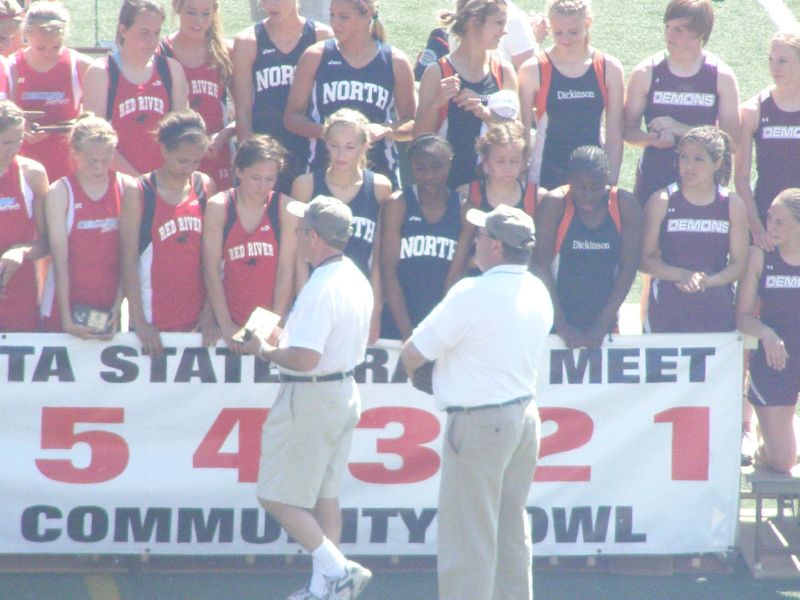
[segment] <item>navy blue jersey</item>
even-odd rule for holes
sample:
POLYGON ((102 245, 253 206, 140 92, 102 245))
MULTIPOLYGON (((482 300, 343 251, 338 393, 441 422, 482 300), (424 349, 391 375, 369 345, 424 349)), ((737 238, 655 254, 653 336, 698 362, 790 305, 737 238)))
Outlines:
POLYGON ((569 77, 561 73, 556 66, 552 64, 552 76, 547 98, 546 118, 540 122, 537 136, 544 136, 543 152, 540 172, 535 180, 543 187, 549 190, 567 184, 566 168, 572 151, 578 147, 586 145, 601 146, 600 132, 605 103, 601 86, 594 68, 590 65, 582 76, 576 77, 569 77))
MULTIPOLYGON (((461 230, 460 195, 454 191, 450 191, 445 212, 441 219, 434 223, 427 221, 422 213, 417 196, 416 186, 404 189, 403 193, 406 203, 405 219, 401 228, 401 241, 399 261, 397 265, 397 273, 412 326, 417 326, 444 297, 444 283, 454 256, 457 243, 461 230)), ((400 335, 389 310, 384 310, 381 337, 392 339, 399 339, 400 335)))
MULTIPOLYGON (((448 105, 446 119, 439 129, 438 134, 448 140, 452 146, 454 153, 447 186, 454 188, 475 179, 478 160, 475 144, 480 135, 481 128, 483 123, 480 118, 458 106, 454 101, 450 100, 448 105)), ((482 80, 475 82, 468 81, 459 75, 462 89, 469 89, 481 96, 481 100, 484 105, 488 103, 489 96, 500 90, 502 85, 490 67, 487 74, 482 80)))
POLYGON ((575 327, 586 328, 595 322, 610 296, 619 267, 621 251, 621 236, 609 212, 598 228, 590 228, 576 215, 572 220, 554 263, 556 288, 558 300, 567 322, 575 327))
POLYGON ((270 38, 263 22, 255 23, 256 48, 256 57, 252 65, 253 103, 253 133, 267 134, 277 139, 289 153, 293 161, 300 165, 306 163, 308 152, 308 143, 306 138, 288 132, 283 125, 283 116, 297 63, 303 52, 316 42, 315 23, 307 18, 301 36, 296 46, 287 55, 278 49, 270 38))
POLYGON ((427 66, 436 62, 448 53, 450 49, 448 32, 444 29, 440 28, 436 28, 430 32, 425 49, 420 54, 414 66, 414 75, 416 81, 420 81, 427 66))
MULTIPOLYGON (((349 257, 369 280, 373 248, 377 226, 379 207, 374 188, 374 172, 364 168, 362 187, 354 197, 347 203, 353 215, 353 233, 344 251, 345 256, 349 257)), ((312 199, 318 195, 333 196, 325 179, 325 169, 313 171, 313 188, 312 199)))
MULTIPOLYGON (((392 51, 390 45, 378 43, 378 53, 370 63, 359 69, 354 68, 343 58, 334 37, 325 41, 323 54, 316 75, 309 108, 309 118, 318 123, 323 123, 326 118, 341 108, 350 108, 362 112, 371 123, 386 123, 392 121, 395 105, 394 90, 395 84, 392 66, 392 51)), ((397 180, 397 152, 394 142, 386 138, 376 143, 368 152, 368 164, 370 169, 385 175, 396 185, 397 180)), ((328 158, 323 140, 312 139, 310 146, 310 168, 314 170, 326 167, 328 158)))

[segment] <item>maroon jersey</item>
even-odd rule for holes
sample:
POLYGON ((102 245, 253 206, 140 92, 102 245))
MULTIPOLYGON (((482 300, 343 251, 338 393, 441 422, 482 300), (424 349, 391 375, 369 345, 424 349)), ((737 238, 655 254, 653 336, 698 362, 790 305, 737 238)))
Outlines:
MULTIPOLYGON (((31 119, 40 125, 53 125, 63 123, 76 118, 80 114, 82 102, 82 88, 78 72, 78 56, 76 52, 64 47, 57 63, 49 70, 41 72, 34 69, 26 62, 24 50, 19 50, 10 57, 10 73, 13 84, 9 98, 25 111, 44 111, 44 116, 31 119)), ((72 172, 70 145, 67 133, 50 133, 47 139, 34 144, 24 140, 20 154, 40 162, 45 168, 50 181, 54 181, 72 172)))
POLYGON ((760 95, 759 108, 759 123, 754 137, 757 177, 754 194, 756 205, 762 224, 766 224, 767 211, 773 200, 782 190, 792 187, 800 187, 800 170, 797 165, 800 161, 800 111, 786 112, 777 106, 768 90, 764 90, 760 95))
POLYGON ((166 58, 156 55, 152 74, 149 80, 141 84, 135 84, 128 81, 118 66, 118 54, 108 56, 107 70, 109 75, 110 113, 110 121, 117 133, 119 140, 117 149, 126 160, 140 173, 147 173, 158 168, 163 161, 156 135, 160 119, 169 111, 171 106, 169 86, 164 80, 163 73, 168 71, 168 66, 159 68, 159 61, 166 65, 166 58), (114 67, 109 65, 114 62, 114 67))
MULTIPOLYGON (((729 191, 719 185, 714 199, 709 205, 699 206, 686 200, 676 183, 668 186, 669 200, 667 211, 661 227, 659 246, 663 262, 669 265, 711 275, 723 269, 728 263, 730 228, 729 205, 729 191)), ((735 326, 733 284, 712 287, 697 293, 686 293, 679 290, 673 282, 653 278, 648 311, 648 329, 652 332, 704 332, 733 330, 735 326)))
MULTIPOLYGON (((109 310, 113 307, 119 288, 119 235, 118 230, 122 181, 117 173, 109 171, 108 188, 98 200, 91 199, 73 174, 61 179, 67 189, 68 199, 66 219, 68 246, 69 295, 71 305, 82 304, 101 310, 109 310)), ((56 293, 54 269, 51 263, 44 289, 42 301, 43 328, 47 331, 60 331, 62 326, 56 293)))
POLYGON ((764 254, 764 264, 759 282, 760 318, 762 322, 772 328, 783 341, 790 355, 800 354, 800 265, 791 265, 787 263, 777 249, 764 254))
MULTIPOLYGON (((223 245, 223 284, 226 301, 231 317, 237 325, 243 326, 250 314, 257 307, 273 309, 278 259, 278 236, 276 211, 273 206, 279 209, 281 194, 273 191, 268 198, 261 220, 253 231, 246 231, 237 215, 230 226, 226 226, 227 233, 223 245)), ((228 190, 225 197, 228 215, 236 213, 236 189, 228 190)))
MULTIPOLYGON (((643 122, 648 123, 656 117, 668 116, 689 126, 712 125, 717 124, 719 97, 717 90, 718 67, 716 59, 706 55, 703 63, 697 73, 688 77, 680 77, 671 73, 665 53, 653 58, 651 82, 643 122)), ((660 149, 650 146, 645 148, 638 167, 635 194, 642 203, 646 203, 652 193, 679 179, 675 148, 660 149)))
MULTIPOLYGON (((207 133, 212 136, 224 128, 227 124, 225 114, 225 107, 227 99, 227 93, 225 83, 221 78, 215 65, 208 63, 195 67, 190 67, 181 63, 187 80, 188 88, 189 107, 199 113, 205 121, 207 133)), ((219 190, 228 189, 232 184, 232 165, 233 155, 231 145, 227 143, 216 156, 206 156, 198 169, 209 175, 215 182, 219 190)), ((165 56, 177 59, 170 38, 166 37, 159 44, 158 52, 165 56)))
MULTIPOLYGON (((33 194, 25 181, 16 157, 0 177, 0 255, 15 244, 25 244, 33 242, 36 236, 33 214, 33 194)), ((36 279, 33 262, 25 260, 3 289, 0 298, 0 331, 37 331, 39 321, 36 279)))

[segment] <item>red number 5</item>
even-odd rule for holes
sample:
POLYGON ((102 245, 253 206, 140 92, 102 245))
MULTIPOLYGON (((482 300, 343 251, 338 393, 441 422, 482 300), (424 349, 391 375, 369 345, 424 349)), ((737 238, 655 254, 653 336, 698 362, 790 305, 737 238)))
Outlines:
POLYGON ((36 465, 40 472, 50 479, 66 483, 87 484, 109 481, 122 473, 129 462, 129 448, 124 439, 117 434, 108 431, 94 430, 75 432, 75 426, 80 423, 96 423, 101 424, 124 423, 124 408, 96 408, 44 407, 42 413, 41 448, 45 450, 68 450, 83 442, 89 446, 90 454, 89 464, 82 468, 76 467, 70 459, 36 459, 36 465))

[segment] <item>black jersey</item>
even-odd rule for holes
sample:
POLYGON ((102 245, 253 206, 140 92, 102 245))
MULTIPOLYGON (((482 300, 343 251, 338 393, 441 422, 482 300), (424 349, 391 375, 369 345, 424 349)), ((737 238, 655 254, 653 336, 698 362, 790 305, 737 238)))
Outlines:
POLYGON ((756 165, 757 177, 754 193, 755 202, 762 224, 766 224, 767 210, 777 195, 785 189, 800 186, 800 169, 796 168, 800 160, 800 111, 787 112, 778 107, 767 89, 760 95, 759 108, 759 123, 754 136, 754 144, 756 152, 756 165))
POLYGON ((600 227, 590 229, 576 214, 569 225, 558 253, 554 260, 554 269, 558 301, 568 323, 576 327, 585 328, 594 323, 610 297, 619 267, 621 252, 621 235, 609 212, 608 211, 600 227))
POLYGON ((783 341, 790 355, 800 353, 800 266, 787 264, 777 249, 770 252, 765 252, 762 272, 759 282, 758 295, 760 302, 760 321, 772 328, 783 341))
POLYGON ((573 150, 584 145, 601 146, 601 131, 602 117, 605 107, 605 97, 594 65, 596 58, 580 77, 569 77, 560 72, 556 66, 550 61, 552 72, 547 97, 545 113, 538 124, 536 136, 536 146, 541 148, 542 156, 540 170, 533 179, 548 190, 567 184, 566 167, 573 150))
MULTIPOLYGON (((374 188, 374 172, 364 168, 362 186, 356 195, 347 203, 353 215, 353 233, 344 251, 345 256, 349 257, 369 280, 372 254, 377 226, 379 207, 374 188)), ((319 195, 333 196, 325 179, 325 169, 313 171, 313 190, 312 197, 319 195)))
MULTIPOLYGON (((371 123, 386 123, 393 120, 395 105, 394 89, 395 85, 392 63, 392 50, 390 45, 377 42, 378 51, 374 59, 364 67, 356 69, 349 64, 341 54, 335 37, 325 41, 323 54, 316 75, 309 108, 309 118, 318 123, 323 123, 327 117, 343 107, 361 111, 371 123)), ((397 170, 397 151, 393 140, 385 138, 375 144, 368 152, 369 169, 386 175, 395 185, 398 181, 397 170)), ((312 139, 310 145, 310 166, 312 170, 326 168, 328 159, 323 140, 312 139)))
POLYGON ((253 100, 252 123, 254 133, 267 134, 277 139, 290 154, 293 160, 302 165, 307 160, 308 144, 307 139, 289 132, 283 126, 283 116, 297 63, 303 52, 316 42, 315 23, 307 18, 299 40, 291 51, 285 54, 275 46, 268 34, 263 22, 255 23, 256 48, 256 57, 252 67, 253 100))
MULTIPOLYGON (((454 257, 461 228, 460 194, 452 190, 448 198, 445 213, 437 222, 432 223, 426 220, 419 204, 416 186, 404 189, 403 193, 406 203, 405 219, 401 227, 401 244, 397 273, 412 326, 417 326, 444 297, 444 283, 454 257)), ((389 310, 384 310, 384 316, 381 337, 392 339, 399 339, 400 335, 389 310)))
MULTIPOLYGON (((450 100, 447 106, 446 116, 439 128, 438 134, 448 140, 453 148, 454 153, 448 181, 448 187, 455 188, 474 179, 478 162, 478 156, 475 147, 476 140, 480 137, 480 133, 483 123, 480 118, 458 106, 454 101, 450 100)), ((459 75, 460 84, 462 89, 470 89, 480 96, 483 104, 487 104, 489 96, 499 91, 503 85, 500 79, 503 67, 493 68, 491 60, 487 75, 478 82, 467 81, 459 75)), ((448 57, 444 57, 447 67, 446 72, 440 60, 440 66, 443 70, 442 77, 450 76, 453 72, 458 75, 448 57)))

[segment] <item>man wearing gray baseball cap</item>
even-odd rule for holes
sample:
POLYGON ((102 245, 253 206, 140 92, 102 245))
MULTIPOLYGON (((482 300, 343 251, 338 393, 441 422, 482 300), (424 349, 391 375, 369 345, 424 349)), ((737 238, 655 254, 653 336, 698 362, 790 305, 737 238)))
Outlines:
POLYGON ((287 206, 288 212, 302 219, 298 231, 298 255, 315 269, 298 295, 276 348, 256 332, 244 348, 258 357, 278 365, 282 385, 264 426, 257 492, 260 503, 312 557, 313 571, 309 585, 289 596, 289 600, 335 600, 356 598, 369 581, 372 572, 353 561, 347 560, 338 548, 342 524, 338 499, 340 483, 346 469, 353 431, 360 417, 360 397, 353 375, 354 368, 364 360, 373 305, 373 293, 369 282, 343 251, 352 233, 352 214, 348 206, 336 198, 319 195, 307 204, 292 200, 287 206))
POLYGON ((535 242, 533 221, 525 212, 502 204, 488 213, 470 208, 466 219, 479 228, 475 242, 475 261, 484 273, 479 277, 463 279, 452 287, 440 304, 416 328, 400 354, 409 376, 430 361, 435 361, 432 386, 437 407, 447 412, 447 425, 443 443, 438 518, 438 566, 439 600, 527 600, 532 598, 531 543, 529 518, 526 510, 527 496, 536 462, 540 433, 540 423, 535 398, 539 357, 553 321, 553 309, 547 287, 526 268, 535 242))

